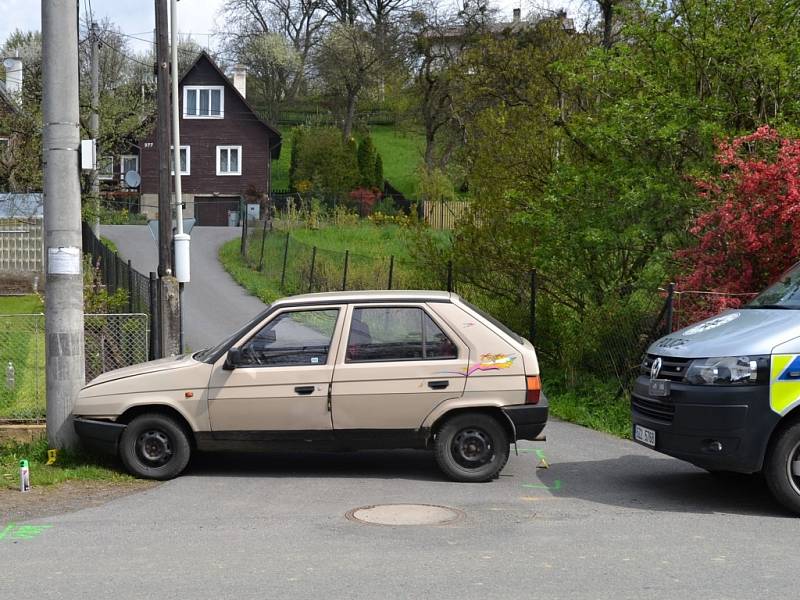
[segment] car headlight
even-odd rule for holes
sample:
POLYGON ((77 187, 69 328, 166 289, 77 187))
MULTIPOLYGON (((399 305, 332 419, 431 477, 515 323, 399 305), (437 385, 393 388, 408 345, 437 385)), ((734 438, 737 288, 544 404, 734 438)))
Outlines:
POLYGON ((685 379, 688 383, 699 385, 726 385, 767 383, 769 374, 769 356, 741 356, 739 357, 727 357, 695 359, 690 365, 686 372, 685 379))

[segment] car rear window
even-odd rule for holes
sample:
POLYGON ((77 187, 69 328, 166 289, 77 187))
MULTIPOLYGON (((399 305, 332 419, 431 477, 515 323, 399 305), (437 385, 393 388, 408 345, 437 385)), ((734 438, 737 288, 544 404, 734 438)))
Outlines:
POLYGON ((462 299, 461 302, 466 306, 496 327, 504 333, 520 344, 524 344, 524 339, 492 316, 476 306, 462 299))

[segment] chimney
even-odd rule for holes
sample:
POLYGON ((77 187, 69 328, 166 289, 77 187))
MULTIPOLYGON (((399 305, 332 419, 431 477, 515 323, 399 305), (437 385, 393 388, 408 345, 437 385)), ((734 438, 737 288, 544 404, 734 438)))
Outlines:
POLYGON ((518 24, 521 20, 521 9, 519 8, 514 8, 513 11, 513 22, 518 24))
POLYGON ((234 67, 233 72, 233 83, 234 87, 238 90, 241 95, 246 98, 246 89, 247 71, 245 66, 239 64, 234 67))
POLYGON ((5 84, 6 90, 12 97, 17 97, 21 96, 23 75, 23 64, 21 59, 17 57, 9 57, 4 60, 3 64, 5 68, 6 76, 6 80, 5 84))

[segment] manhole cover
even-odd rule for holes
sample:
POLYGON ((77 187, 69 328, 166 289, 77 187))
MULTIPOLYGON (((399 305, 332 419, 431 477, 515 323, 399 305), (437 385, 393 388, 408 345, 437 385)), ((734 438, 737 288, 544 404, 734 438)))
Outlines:
POLYGON ((454 523, 464 518, 464 513, 457 509, 441 506, 417 504, 388 504, 367 506, 354 509, 345 514, 348 519, 369 524, 382 525, 445 525, 454 523))

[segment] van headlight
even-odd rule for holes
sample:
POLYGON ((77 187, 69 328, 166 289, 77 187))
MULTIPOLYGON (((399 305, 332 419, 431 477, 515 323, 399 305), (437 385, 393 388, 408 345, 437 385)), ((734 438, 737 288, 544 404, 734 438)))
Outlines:
POLYGON ((706 358, 693 360, 686 372, 685 381, 691 384, 700 385, 726 385, 767 383, 769 375, 769 356, 741 356, 737 357, 706 358))

